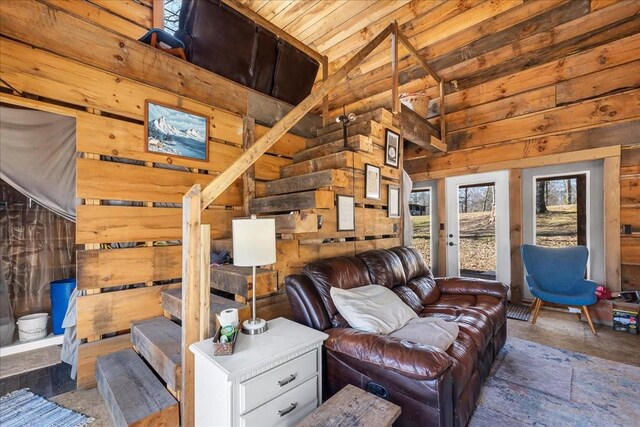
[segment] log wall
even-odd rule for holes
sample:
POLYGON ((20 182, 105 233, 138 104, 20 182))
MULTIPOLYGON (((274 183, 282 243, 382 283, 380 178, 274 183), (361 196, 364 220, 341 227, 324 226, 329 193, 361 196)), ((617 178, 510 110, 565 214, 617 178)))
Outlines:
MULTIPOLYGON (((572 2, 556 27, 510 44, 497 36, 488 36, 494 43, 492 47, 483 43, 483 55, 448 67, 438 66, 446 77, 465 76, 448 82, 445 100, 448 154, 433 154, 417 146, 405 152, 405 167, 415 181, 503 169, 511 170, 511 186, 520 185, 520 170, 524 168, 605 158, 605 232, 607 285, 614 290, 640 289, 640 173, 640 31, 637 2, 584 2, 572 2), (631 224, 636 234, 620 235, 620 224, 631 224)), ((512 285, 516 298, 520 296, 522 267, 517 249, 521 243, 520 222, 512 219, 512 285)), ((520 197, 511 197, 511 214, 521 218, 520 197)), ((430 106, 430 115, 436 123, 439 107, 437 98, 430 106)), ((386 104, 371 98, 353 106, 376 105, 386 104)))

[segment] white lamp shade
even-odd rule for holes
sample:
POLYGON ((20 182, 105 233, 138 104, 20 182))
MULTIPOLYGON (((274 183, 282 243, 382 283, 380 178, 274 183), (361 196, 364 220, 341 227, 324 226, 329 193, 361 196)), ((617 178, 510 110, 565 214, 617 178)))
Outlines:
POLYGON ((234 265, 239 266, 256 266, 272 264, 276 262, 276 249, 275 220, 272 218, 268 219, 232 219, 233 249, 233 255, 234 265))

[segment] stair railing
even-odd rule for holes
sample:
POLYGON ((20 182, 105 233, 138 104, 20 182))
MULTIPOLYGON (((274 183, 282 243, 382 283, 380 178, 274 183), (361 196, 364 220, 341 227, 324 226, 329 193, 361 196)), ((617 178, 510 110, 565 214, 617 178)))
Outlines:
MULTIPOLYGON (((182 352, 181 405, 181 425, 190 427, 194 425, 194 356, 188 348, 191 344, 207 338, 209 334, 210 298, 209 290, 210 282, 209 276, 210 226, 201 222, 201 212, 205 209, 265 153, 320 101, 347 76, 349 72, 359 64, 390 35, 393 34, 396 45, 392 60, 392 74, 396 76, 394 93, 397 93, 397 45, 398 39, 417 57, 422 65, 432 72, 394 22, 382 31, 338 70, 324 81, 306 98, 294 108, 242 154, 235 162, 203 188, 196 184, 183 196, 182 278, 182 352)), ((442 78, 435 77, 439 83, 442 92, 442 78)), ((441 112, 445 110, 441 93, 441 112)), ((442 127, 444 122, 444 113, 442 113, 442 127)))

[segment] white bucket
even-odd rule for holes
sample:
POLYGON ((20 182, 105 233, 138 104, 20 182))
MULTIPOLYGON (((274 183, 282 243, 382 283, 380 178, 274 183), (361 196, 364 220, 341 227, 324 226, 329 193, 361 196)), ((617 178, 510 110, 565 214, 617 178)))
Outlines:
POLYGON ((17 322, 19 333, 19 338, 20 342, 28 342, 44 338, 47 336, 47 329, 48 313, 38 313, 20 317, 17 322))

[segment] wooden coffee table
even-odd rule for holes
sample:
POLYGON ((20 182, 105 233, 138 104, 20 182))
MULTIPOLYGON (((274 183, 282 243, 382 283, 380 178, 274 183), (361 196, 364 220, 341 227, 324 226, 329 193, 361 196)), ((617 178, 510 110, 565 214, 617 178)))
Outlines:
POLYGON ((297 427, 334 427, 338 426, 351 427, 388 427, 398 418, 401 412, 400 407, 352 385, 347 385, 299 423, 297 427))

